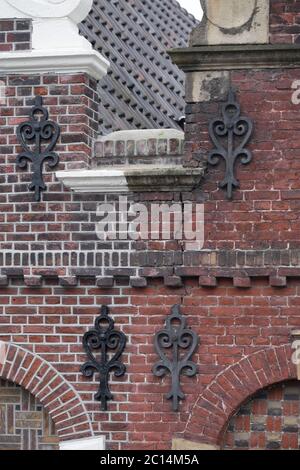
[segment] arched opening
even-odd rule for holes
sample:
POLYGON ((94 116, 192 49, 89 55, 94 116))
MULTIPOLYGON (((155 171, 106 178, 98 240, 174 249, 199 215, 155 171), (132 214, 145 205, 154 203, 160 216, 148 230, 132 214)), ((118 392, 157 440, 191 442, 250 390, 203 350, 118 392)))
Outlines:
POLYGON ((0 451, 5 450, 57 450, 59 441, 53 421, 44 407, 31 393, 22 387, 16 384, 0 378, 0 451))
POLYGON ((2 364, 0 363, 0 377, 5 380, 15 383, 27 390, 42 404, 55 424, 56 430, 61 442, 71 440, 85 438, 89 438, 94 436, 89 415, 79 394, 69 382, 49 363, 40 356, 18 345, 11 343, 0 342, 2 350, 2 364))
POLYGON ((243 358, 237 363, 230 366, 217 376, 198 397, 193 407, 184 432, 173 437, 184 439, 193 442, 208 444, 218 448, 222 445, 224 438, 224 431, 228 426, 228 422, 240 406, 260 391, 275 384, 296 380, 297 374, 297 370, 291 359, 293 351, 289 345, 282 345, 258 351, 243 358))
POLYGON ((292 380, 294 381, 285 381, 265 388, 259 391, 243 404, 230 420, 226 428, 222 445, 222 449, 235 450, 295 450, 300 448, 300 381, 292 380))

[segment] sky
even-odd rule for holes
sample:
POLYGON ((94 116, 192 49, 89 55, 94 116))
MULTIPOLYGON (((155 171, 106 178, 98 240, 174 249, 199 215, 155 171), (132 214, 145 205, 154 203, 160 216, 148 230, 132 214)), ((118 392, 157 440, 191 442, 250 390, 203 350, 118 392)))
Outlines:
POLYGON ((202 17, 202 11, 200 3, 200 0, 178 0, 182 7, 183 7, 188 11, 193 14, 196 18, 200 20, 202 17))

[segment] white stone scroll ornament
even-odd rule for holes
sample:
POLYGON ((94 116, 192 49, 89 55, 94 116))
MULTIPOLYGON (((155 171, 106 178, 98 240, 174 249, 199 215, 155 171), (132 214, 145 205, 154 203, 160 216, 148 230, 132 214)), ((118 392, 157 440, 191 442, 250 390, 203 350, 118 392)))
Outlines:
POLYGON ((3 5, 1 7, 1 16, 7 15, 7 18, 16 16, 19 17, 46 18, 56 18, 69 17, 77 24, 85 18, 91 9, 93 0, 2 0, 3 5))
POLYGON ((269 0, 200 0, 204 14, 202 22, 194 30, 191 37, 191 45, 196 46, 196 45, 249 44, 264 44, 269 42, 269 0))
POLYGON ((26 51, 0 52, 0 66, 1 72, 14 73, 46 73, 50 72, 67 73, 83 72, 99 80, 107 73, 109 63, 98 51, 94 50, 90 42, 79 34, 78 24, 87 16, 93 6, 93 0, 0 0, 0 19, 21 18, 32 18, 32 50, 26 51))
POLYGON ((36 50, 77 49, 90 50, 91 46, 86 39, 79 35, 77 26, 87 15, 92 8, 93 0, 2 0, 2 2, 0 14, 2 18, 33 18, 33 26, 32 47, 36 50))

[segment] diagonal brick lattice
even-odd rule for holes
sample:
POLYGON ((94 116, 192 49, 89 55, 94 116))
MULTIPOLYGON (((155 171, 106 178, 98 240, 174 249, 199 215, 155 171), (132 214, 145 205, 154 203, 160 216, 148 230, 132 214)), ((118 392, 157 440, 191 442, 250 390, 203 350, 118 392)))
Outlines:
POLYGON ((56 436, 54 424, 44 408, 35 397, 26 390, 19 386, 5 380, 0 379, 0 451, 5 450, 58 450, 58 437, 56 436))

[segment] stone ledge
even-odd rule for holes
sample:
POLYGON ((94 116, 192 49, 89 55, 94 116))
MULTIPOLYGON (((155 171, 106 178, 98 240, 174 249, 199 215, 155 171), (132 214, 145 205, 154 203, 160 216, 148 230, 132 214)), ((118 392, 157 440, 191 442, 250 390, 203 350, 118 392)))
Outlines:
POLYGON ((81 73, 85 73, 99 81, 106 74, 110 63, 96 51, 92 50, 88 51, 82 50, 66 50, 54 51, 38 51, 22 52, 0 53, 0 64, 1 74, 23 74, 21 75, 48 73, 51 69, 51 73, 61 73, 66 74, 81 73))
POLYGON ((210 444, 191 441, 189 440, 178 438, 176 438, 172 440, 172 450, 188 450, 186 451, 193 450, 198 450, 211 451, 220 450, 219 447, 210 444))
POLYGON ((87 170, 63 171, 56 172, 56 177, 60 181, 67 187, 77 193, 94 193, 105 194, 110 193, 147 192, 162 192, 170 191, 174 192, 189 191, 199 184, 204 174, 204 167, 194 168, 186 168, 179 165, 125 165, 123 166, 113 166, 87 170))
POLYGON ((266 45, 243 45, 201 46, 175 49, 168 51, 173 61, 179 68, 185 72, 206 71, 217 71, 247 69, 260 68, 300 68, 300 45, 296 44, 278 44, 272 45, 268 44, 266 45))

